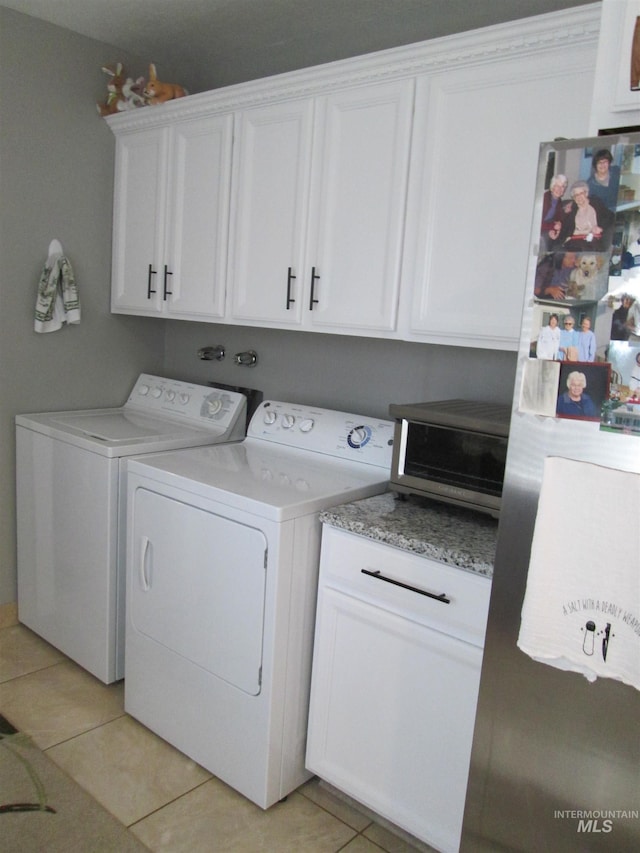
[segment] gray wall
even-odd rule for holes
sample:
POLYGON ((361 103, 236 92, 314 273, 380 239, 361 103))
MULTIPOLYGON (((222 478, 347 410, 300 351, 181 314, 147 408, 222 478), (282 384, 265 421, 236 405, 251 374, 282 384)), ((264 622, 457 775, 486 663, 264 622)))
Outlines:
POLYGON ((510 403, 513 388, 516 354, 334 335, 182 322, 167 323, 165 369, 170 376, 206 382, 218 382, 254 388, 263 392, 265 396, 289 402, 311 403, 361 414, 388 417, 388 405, 392 402, 414 402, 458 396, 510 403), (222 344, 228 353, 223 361, 200 361, 196 355, 199 347, 222 344), (257 366, 249 368, 235 365, 233 353, 252 348, 259 354, 257 366))
POLYGON ((322 405, 375 416, 387 416, 387 404, 460 395, 507 402, 511 397, 515 368, 514 354, 326 335, 118 316, 109 314, 111 230, 114 136, 97 114, 93 103, 104 98, 103 64, 119 60, 132 69, 144 68, 146 63, 100 43, 0 7, 0 257, 0 507, 0 604, 16 600, 14 417, 16 413, 120 405, 140 371, 159 372, 176 378, 247 386, 261 390, 266 397, 322 405), (33 331, 33 313, 37 283, 51 238, 58 237, 76 270, 82 305, 82 324, 41 336, 33 331), (221 343, 229 353, 224 362, 203 362, 197 358, 198 347, 221 343), (233 353, 248 348, 258 351, 259 365, 250 369, 233 365, 233 353))
POLYGON ((14 414, 24 412, 121 404, 139 371, 162 369, 164 323, 109 315, 109 303, 114 137, 105 122, 96 114, 95 101, 105 95, 103 65, 121 57, 113 48, 0 7, 0 409, 0 604, 15 600, 14 414), (36 286, 53 237, 59 238, 73 266, 80 287, 82 323, 47 334, 35 334, 33 326, 36 286))

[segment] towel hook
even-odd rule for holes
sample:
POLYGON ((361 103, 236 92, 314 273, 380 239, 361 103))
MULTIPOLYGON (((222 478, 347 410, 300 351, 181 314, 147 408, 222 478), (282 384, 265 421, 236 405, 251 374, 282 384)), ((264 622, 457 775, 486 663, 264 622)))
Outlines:
POLYGON ((50 243, 48 253, 49 258, 54 255, 62 255, 63 251, 62 246, 59 240, 53 239, 50 243))

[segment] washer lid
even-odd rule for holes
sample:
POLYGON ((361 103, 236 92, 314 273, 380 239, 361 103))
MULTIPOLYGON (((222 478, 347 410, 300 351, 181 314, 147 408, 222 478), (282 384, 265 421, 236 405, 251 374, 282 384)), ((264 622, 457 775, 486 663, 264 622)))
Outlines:
POLYGON ((228 440, 237 440, 236 436, 222 426, 211 425, 206 428, 199 428, 191 423, 174 419, 141 414, 126 407, 119 408, 30 414, 16 416, 16 425, 42 434, 55 439, 107 457, 117 457, 197 446, 228 440))
POLYGON ((16 416, 16 425, 105 456, 115 457, 243 439, 246 431, 247 399, 242 393, 141 373, 123 407, 36 413, 16 416))
POLYGON ((65 430, 73 429, 88 437, 107 442, 118 443, 152 439, 179 434, 186 435, 191 433, 199 435, 202 431, 164 419, 135 414, 125 409, 113 411, 98 410, 91 412, 65 414, 59 417, 51 415, 51 423, 65 430))
MULTIPOLYGON (((388 469, 355 462, 346 462, 318 453, 283 447, 248 438, 241 443, 192 448, 127 460, 127 471, 147 477, 159 483, 173 486, 237 509, 279 522, 320 511, 328 507, 381 493, 387 489, 389 474, 388 469)), ((160 484, 157 491, 163 492, 160 484)))

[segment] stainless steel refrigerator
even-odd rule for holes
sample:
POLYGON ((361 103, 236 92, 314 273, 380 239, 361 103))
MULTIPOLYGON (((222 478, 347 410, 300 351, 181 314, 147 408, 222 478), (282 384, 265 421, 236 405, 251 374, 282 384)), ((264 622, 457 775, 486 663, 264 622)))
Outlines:
MULTIPOLYGON (((461 845, 463 852, 640 851, 640 689, 632 672, 640 660, 640 518, 634 498, 640 476, 640 351, 640 134, 630 133, 544 143, 541 147, 529 263, 498 542, 461 845), (538 657, 518 645, 526 628, 523 604, 535 598, 536 610, 525 610, 542 647, 538 657), (567 649, 549 651, 556 634, 567 629, 569 610, 579 611, 567 649), (551 493, 552 472, 565 463, 573 473, 570 486, 551 493), (573 598, 566 593, 569 583, 578 583, 573 598), (585 194, 595 214, 584 210, 585 194), (570 387, 572 380, 582 387, 582 395, 570 387)), ((505 206, 518 203, 506 193, 505 206)))

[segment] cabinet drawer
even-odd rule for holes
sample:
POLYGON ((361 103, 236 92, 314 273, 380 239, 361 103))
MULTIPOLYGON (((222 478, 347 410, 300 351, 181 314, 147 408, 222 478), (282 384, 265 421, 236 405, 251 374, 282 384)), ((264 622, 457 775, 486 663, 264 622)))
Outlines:
POLYGON ((491 586, 490 578, 429 559, 325 525, 323 530, 320 577, 321 586, 340 588, 343 592, 478 646, 483 647, 491 586))

